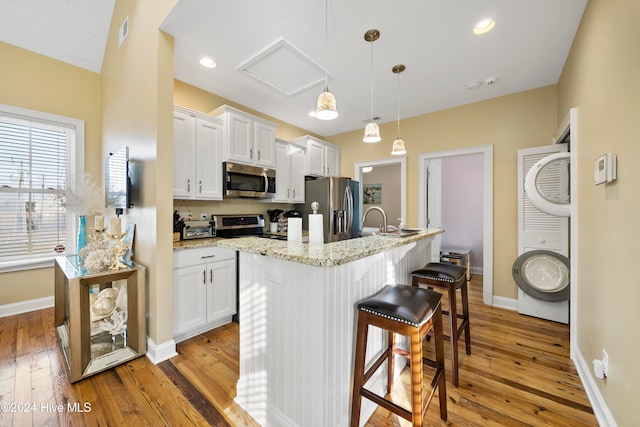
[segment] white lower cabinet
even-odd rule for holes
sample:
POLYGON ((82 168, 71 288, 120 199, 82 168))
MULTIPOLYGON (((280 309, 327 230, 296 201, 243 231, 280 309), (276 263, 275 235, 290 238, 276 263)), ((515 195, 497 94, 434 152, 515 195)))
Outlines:
POLYGON ((232 317, 236 312, 236 251, 225 248, 211 247, 209 248, 185 249, 174 252, 173 284, 174 288, 174 341, 179 342, 203 332, 230 322, 232 317))

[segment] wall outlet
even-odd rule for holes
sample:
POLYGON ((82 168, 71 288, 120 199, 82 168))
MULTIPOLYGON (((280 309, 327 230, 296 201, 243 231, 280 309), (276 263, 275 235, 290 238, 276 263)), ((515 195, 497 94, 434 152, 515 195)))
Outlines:
POLYGON ((603 372, 605 377, 608 376, 608 355, 607 353, 603 348, 602 352, 602 356, 603 372))

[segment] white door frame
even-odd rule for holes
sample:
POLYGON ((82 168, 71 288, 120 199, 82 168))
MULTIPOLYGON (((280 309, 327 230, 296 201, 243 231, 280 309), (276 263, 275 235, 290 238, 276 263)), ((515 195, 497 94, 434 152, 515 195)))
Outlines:
POLYGON ((483 302, 488 305, 493 305, 493 145, 483 145, 485 146, 471 147, 461 149, 427 153, 423 153, 418 156, 418 227, 426 227, 426 215, 427 209, 426 202, 427 164, 430 159, 467 155, 472 154, 483 154, 483 190, 484 194, 483 207, 483 302))
MULTIPOLYGON (((395 156, 390 158, 359 162, 354 164, 354 179, 361 183, 363 182, 363 177, 362 168, 370 166, 374 167, 377 166, 399 164, 401 169, 400 173, 401 177, 400 181, 401 195, 401 218, 406 220, 407 216, 407 212, 406 208, 407 204, 407 198, 406 191, 407 185, 406 178, 407 180, 406 165, 406 156, 395 156)), ((363 199, 362 195, 363 187, 361 184, 359 189, 360 193, 359 201, 360 201, 359 211, 362 216, 363 212, 363 199)))

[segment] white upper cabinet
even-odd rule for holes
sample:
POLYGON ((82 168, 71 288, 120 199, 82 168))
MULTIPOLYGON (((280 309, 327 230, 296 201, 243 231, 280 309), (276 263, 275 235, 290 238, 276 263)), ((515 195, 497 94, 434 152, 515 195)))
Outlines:
POLYGON ((320 177, 329 176, 340 176, 340 149, 336 146, 325 141, 307 135, 307 136, 296 138, 291 143, 300 144, 306 146, 305 175, 320 177))
POLYGON ((174 106, 174 160, 173 197, 177 199, 195 199, 222 200, 222 171, 221 148, 223 132, 222 120, 179 106, 174 106))
POLYGON ((244 164, 275 168, 275 124, 263 119, 226 105, 224 105, 209 113, 224 120, 223 148, 222 153, 223 161, 228 160, 244 164))
POLYGON ((274 202, 299 203, 304 203, 304 183, 305 175, 304 171, 305 159, 305 149, 295 144, 291 144, 285 141, 277 140, 276 143, 276 197, 270 200, 274 202))

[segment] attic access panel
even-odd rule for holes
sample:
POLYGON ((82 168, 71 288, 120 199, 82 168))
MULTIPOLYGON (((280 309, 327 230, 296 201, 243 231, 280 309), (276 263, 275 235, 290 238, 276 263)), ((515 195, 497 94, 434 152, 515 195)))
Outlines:
POLYGON ((293 96, 310 88, 323 83, 325 78, 325 72, 324 68, 285 39, 281 37, 272 44, 236 67, 235 69, 289 97, 293 96))

